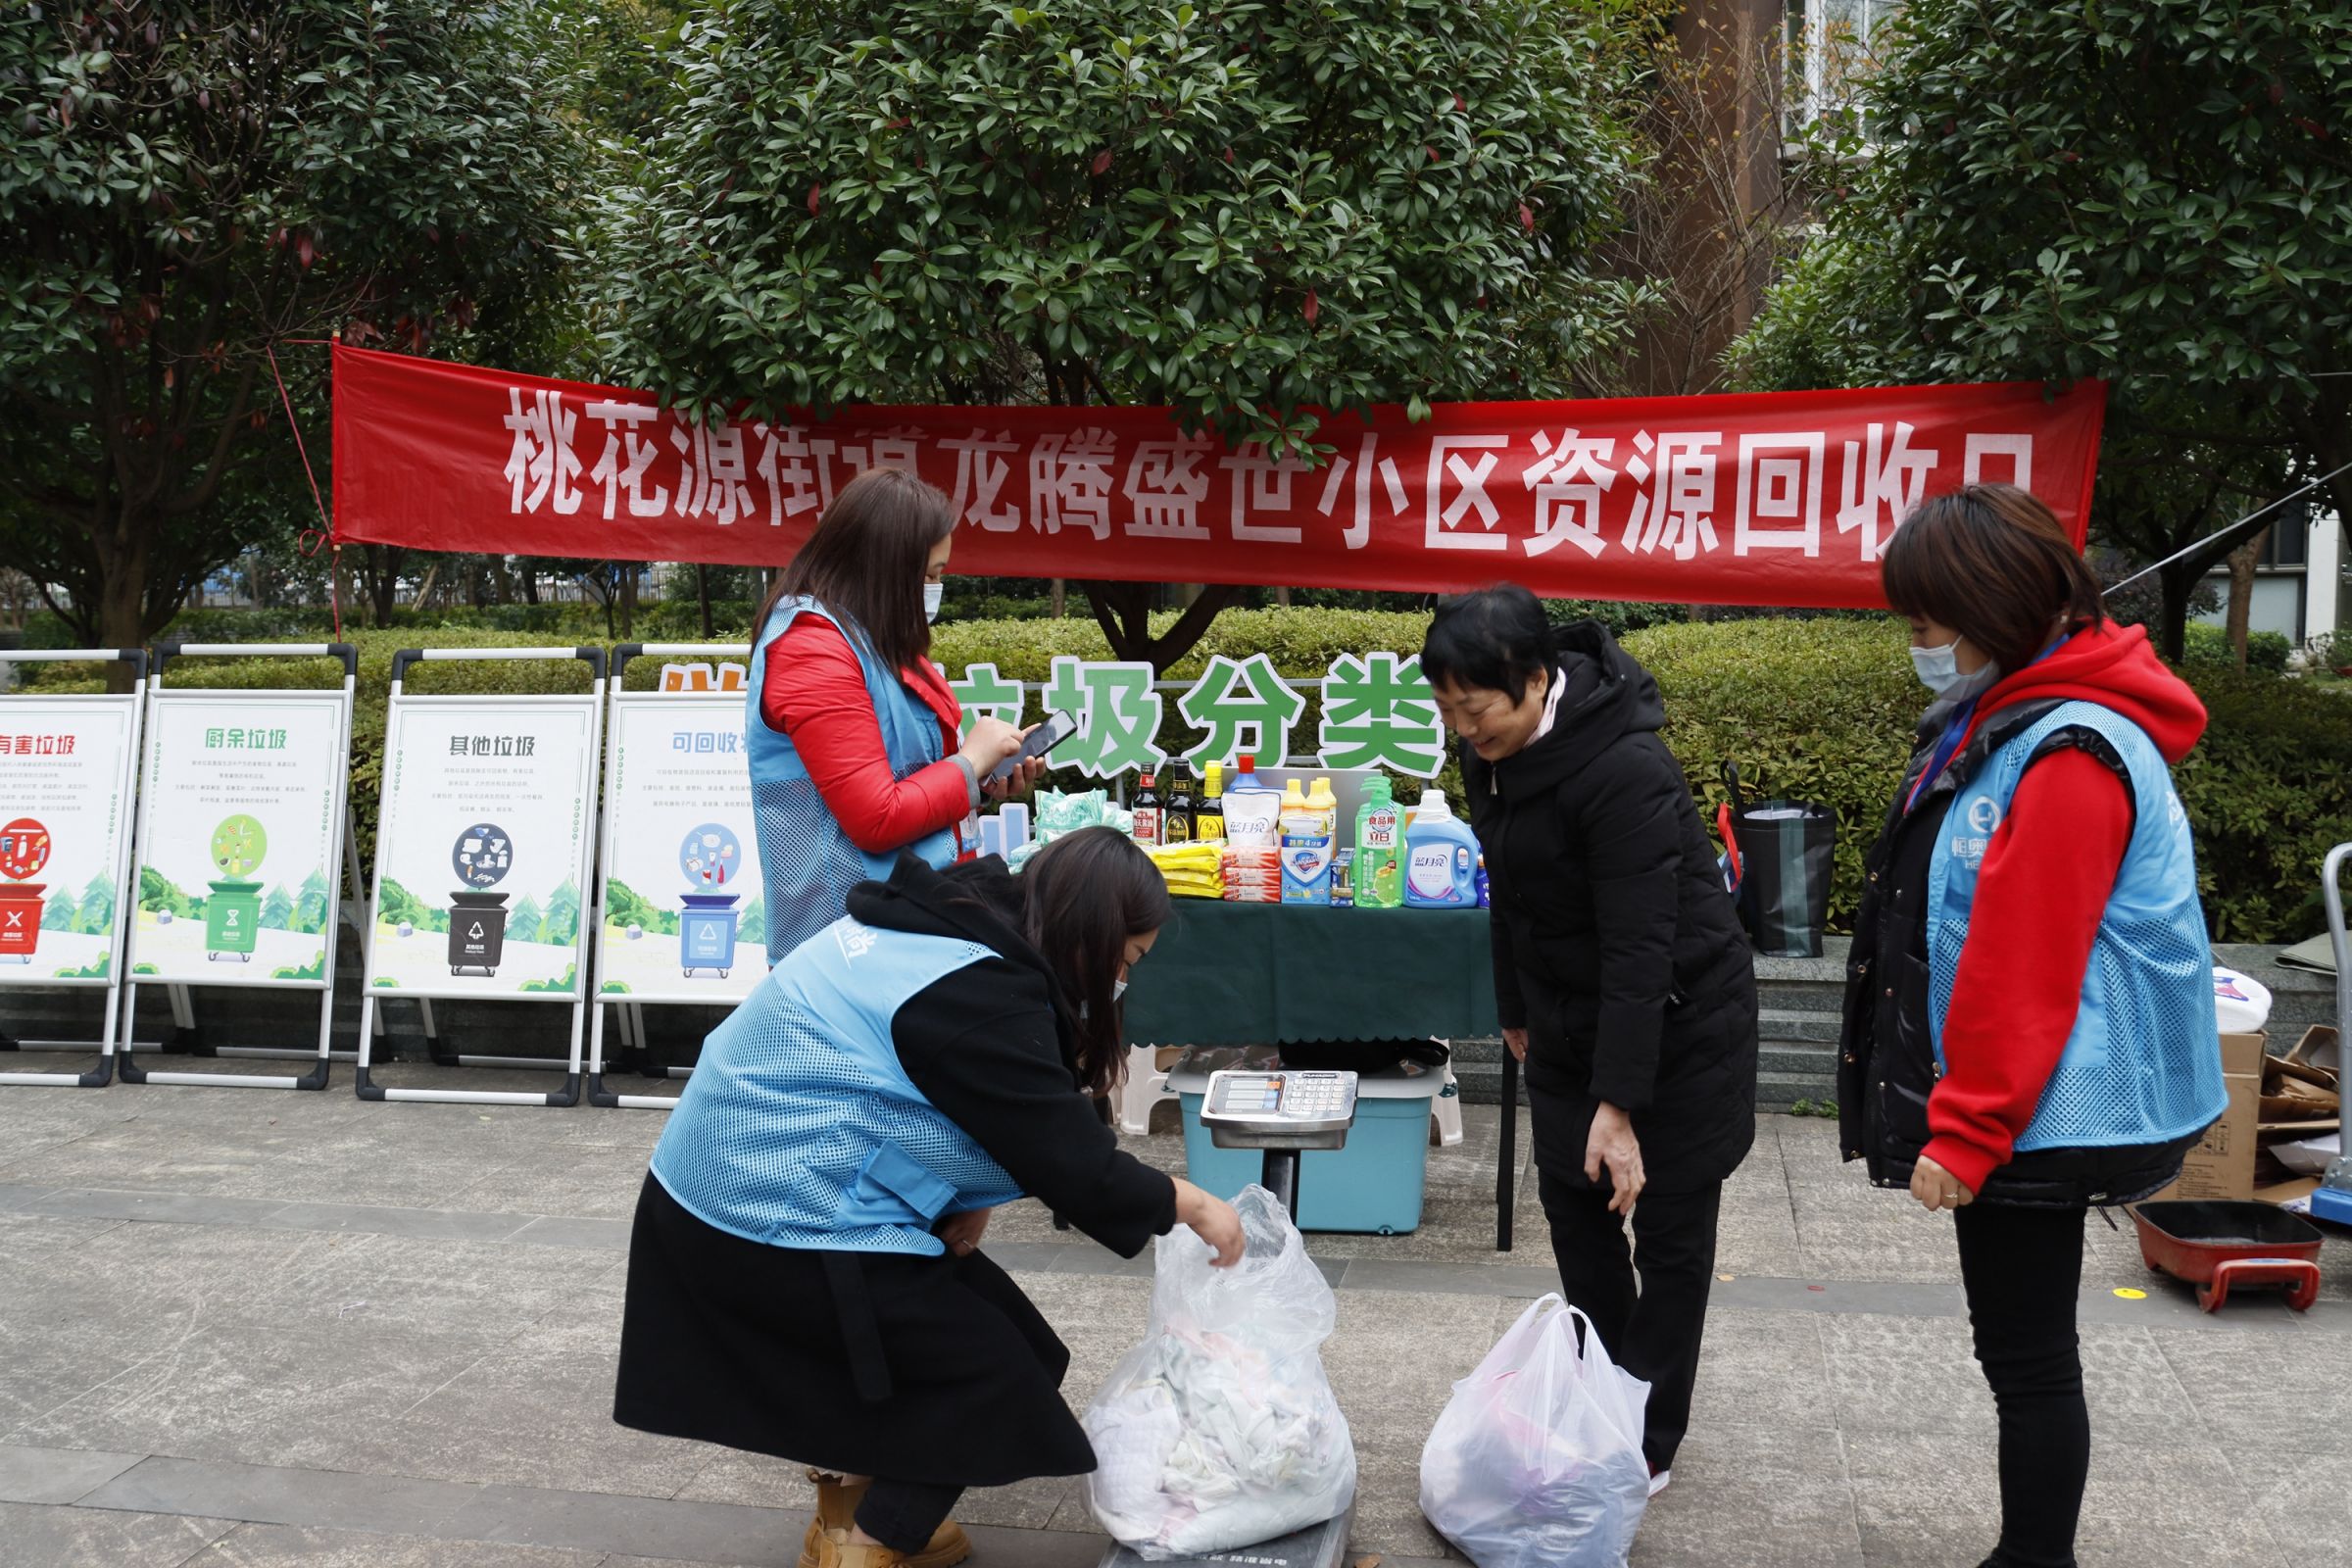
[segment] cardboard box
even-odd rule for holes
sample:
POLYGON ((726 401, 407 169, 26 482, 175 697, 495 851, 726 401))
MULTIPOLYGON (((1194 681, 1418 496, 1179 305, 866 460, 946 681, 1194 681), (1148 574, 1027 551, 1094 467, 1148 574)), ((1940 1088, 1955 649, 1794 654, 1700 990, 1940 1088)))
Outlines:
POLYGON ((2157 1198, 2193 1200, 2250 1199, 2254 1193, 2260 1100, 2267 1046, 2265 1034, 2222 1034, 2221 1039, 2224 1073, 2229 1098, 2227 1110, 2206 1133, 2200 1144, 2187 1152, 2180 1178, 2157 1198))

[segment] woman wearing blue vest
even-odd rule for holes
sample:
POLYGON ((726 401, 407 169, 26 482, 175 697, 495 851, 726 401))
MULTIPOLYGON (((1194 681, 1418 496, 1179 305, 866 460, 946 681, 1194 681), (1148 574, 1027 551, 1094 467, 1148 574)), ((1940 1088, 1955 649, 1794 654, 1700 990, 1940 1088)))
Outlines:
MULTIPOLYGON (((902 470, 877 467, 844 486, 760 609, 746 721, 747 746, 765 896, 767 951, 771 963, 841 915, 851 886, 889 875, 900 852, 910 851, 937 867, 972 850, 970 826, 989 772, 1018 750, 1022 733, 994 717, 980 717, 959 744, 960 705, 929 658, 930 634, 953 543, 954 508, 938 489, 902 470)), ((997 798, 1035 779, 1044 763, 1036 760, 986 793, 997 798)))
POLYGON ((853 888, 847 914, 788 956, 710 1040, 654 1154, 633 1225, 614 1413, 622 1425, 814 1464, 819 1503, 800 1558, 803 1568, 948 1568, 970 1550, 949 1514, 963 1489, 1093 1470, 1093 1448, 1057 1391, 1070 1356, 1034 1305, 978 1248, 991 1209, 1029 1194, 1124 1257, 1180 1222, 1192 1227, 1228 1266, 1243 1255, 1241 1225, 1228 1204, 1123 1152, 1086 1096, 1105 1093, 1125 1062, 1118 998, 1171 911, 1163 878, 1143 852, 1109 829, 1085 829, 1047 846, 1016 879, 994 856, 939 871, 906 856, 888 880, 853 888))
POLYGON ((2014 486, 1978 484, 1923 503, 1895 533, 1882 567, 1887 601, 1911 622, 1913 664, 1936 697, 1920 725, 1913 759, 1869 858, 1845 1003, 1839 1100, 1844 1150, 1880 1186, 1904 1187, 1929 1210, 1952 1209, 1978 1358, 1997 1402, 2002 1526, 1986 1568, 2070 1568, 2091 1445, 2076 1326, 2087 1206, 2143 1199, 2177 1177, 2185 1152, 2226 1107, 2205 924, 2188 823, 2169 773, 2204 731, 2202 704, 2150 651, 2144 629, 2109 623, 2096 579, 2046 506, 2014 486))

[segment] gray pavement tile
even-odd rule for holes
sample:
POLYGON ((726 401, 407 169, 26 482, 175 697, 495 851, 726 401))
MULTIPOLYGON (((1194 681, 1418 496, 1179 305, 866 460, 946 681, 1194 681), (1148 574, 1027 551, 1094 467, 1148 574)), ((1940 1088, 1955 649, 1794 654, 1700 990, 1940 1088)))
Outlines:
POLYGON ((808 1480, 806 1465, 749 1452, 698 1444, 695 1450, 706 1462, 674 1495, 677 1501, 717 1502, 767 1508, 807 1516, 814 1507, 814 1488, 808 1480))
POLYGON ((631 1148, 612 1149, 573 1146, 534 1152, 531 1158, 510 1162, 452 1192, 435 1206, 627 1221, 635 1209, 647 1173, 648 1151, 631 1148))
MULTIPOLYGON (((1995 1429, 1991 1396, 1974 1357, 1969 1328, 1964 1321, 1856 1315, 1818 1318, 1840 1426, 1850 1435, 1885 1431, 1962 1432, 1985 1441, 1995 1429)), ((2188 1396, 2146 1331, 2094 1326, 2081 1330, 2082 1352, 2094 1431, 2173 1441, 2196 1419, 2188 1396)))
MULTIPOLYGON (((49 1186, 42 1184, 18 1184, 0 1183, 0 1212, 14 1211, 26 1202, 52 1190, 49 1186)), ((15 1142, 15 1130, 12 1124, 12 1147, 22 1150, 24 1146, 15 1142)))
POLYGON ((1349 1544, 1354 1551, 1446 1557, 1450 1549, 1422 1513, 1419 1498, 1419 1460, 1428 1432, 1428 1424, 1396 1428, 1369 1425, 1359 1428, 1350 1422, 1357 1452, 1357 1490, 1349 1544))
POLYGON ((458 1482, 669 1498, 706 1467, 710 1454, 702 1446, 623 1428, 612 1419, 612 1383, 617 1351, 617 1322, 601 1301, 586 1305, 577 1317, 561 1314, 454 1372, 393 1411, 366 1423, 343 1422, 302 1461, 343 1470, 409 1474, 458 1482))
POLYGON ((1780 1426, 1791 1432, 1802 1430, 1835 1434, 1835 1414, 1824 1409, 1824 1392, 1829 1386, 1829 1372, 1819 1331, 1809 1317, 1750 1311, 1711 1303, 1692 1400, 1692 1420, 1695 1425, 1745 1427, 1780 1426))
POLYGON ((2352 1456, 2273 1446, 2261 1452, 2233 1454, 2232 1464, 2251 1497, 2251 1514, 2278 1544, 2280 1563, 2300 1568, 2352 1568, 2352 1456))
POLYGON ((143 1454, 35 1447, 0 1444, 0 1501, 44 1504, 69 1504, 139 1462, 143 1454))
POLYGON ((497 1345, 453 1326, 431 1334, 369 1333, 353 1322, 308 1328, 239 1322, 233 1305, 220 1305, 175 1334, 155 1337, 137 1364, 37 1417, 20 1422, 7 1437, 21 1443, 185 1455, 192 1458, 298 1465, 321 1462, 356 1434, 375 1430, 462 1373, 497 1345))
MULTIPOLYGON (((2170 1445, 2104 1434, 2094 1419, 2092 1463, 2078 1539, 2078 1556, 2087 1564, 2165 1564, 2167 1568, 2230 1568, 2280 1560, 2269 1525, 2253 1513, 2253 1494, 2221 1447, 2205 1445, 2170 1445)), ((1998 1531, 1999 1505, 1994 1450, 1979 1437, 1951 1433, 1890 1433, 1863 1435, 1847 1444, 1857 1512, 1869 1563, 1924 1568, 1973 1560, 1990 1549, 1998 1531)))
POLYGON ((507 1239, 511 1242, 534 1246, 625 1253, 629 1243, 631 1222, 628 1218, 588 1218, 543 1215, 532 1219, 507 1239))
POLYGON ((583 1551, 300 1526, 244 1524, 186 1560, 180 1568, 604 1568, 609 1560, 601 1550, 583 1551))
POLYGON ((112 1512, 82 1508, 0 1502, 0 1568, 173 1568, 234 1527, 234 1521, 151 1513, 112 1512))
POLYGON ((10 1211, 0 1213, 0 1279, 11 1267, 20 1266, 51 1273, 60 1267, 63 1255, 124 1224, 124 1220, 69 1218, 10 1211))
POLYGON ((21 1203, 18 1212, 65 1217, 232 1226, 258 1224, 283 1204, 280 1200, 222 1197, 216 1195, 61 1188, 21 1203))
POLYGON ((215 1516, 242 1521, 399 1534, 446 1535, 451 1521, 478 1498, 480 1489, 392 1475, 360 1475, 324 1470, 158 1456, 147 1459, 84 1498, 82 1507, 215 1516))
POLYGON ((441 1209, 395 1207, 306 1201, 285 1203, 261 1223, 276 1228, 324 1231, 347 1231, 457 1241, 499 1241, 511 1238, 537 1216, 507 1212, 459 1212, 441 1209))
POLYGON ((249 1298, 255 1321, 300 1324, 343 1323, 365 1332, 431 1332, 457 1324, 474 1335, 501 1338, 523 1333, 551 1313, 577 1307, 611 1270, 607 1257, 568 1250, 363 1234, 314 1237, 315 1250, 302 1269, 289 1269, 256 1287, 249 1298))
POLYGON ((485 1488, 450 1521, 446 1532, 461 1539, 725 1563, 785 1564, 796 1562, 807 1520, 804 1514, 719 1503, 685 1503, 654 1498, 493 1486, 485 1488))
POLYGON ((1696 1421, 1675 1461, 1673 1484, 1649 1504, 1630 1561, 1638 1568, 1681 1568, 1685 1565, 1736 1565, 1740 1568, 1859 1568, 1864 1558, 1848 1488, 1844 1449, 1838 1432, 1769 1423, 1743 1424, 1696 1421))
POLYGON ((1360 1256, 1349 1263, 1344 1282, 1348 1292, 1367 1291, 1410 1292, 1449 1296, 1495 1296, 1529 1300, 1560 1289, 1559 1277, 1553 1266, 1516 1263, 1476 1265, 1422 1262, 1360 1256))
POLYGON ((2352 1411, 2352 1359, 2345 1356, 2341 1339, 2314 1340, 2291 1352, 2287 1348, 2300 1342, 2265 1336, 2210 1333, 2200 1327, 2184 1330, 2157 1329, 2150 1336, 2180 1384, 2207 1435, 2233 1450, 2262 1455, 2320 1453, 2352 1454, 2347 1439, 2345 1412, 2352 1411))

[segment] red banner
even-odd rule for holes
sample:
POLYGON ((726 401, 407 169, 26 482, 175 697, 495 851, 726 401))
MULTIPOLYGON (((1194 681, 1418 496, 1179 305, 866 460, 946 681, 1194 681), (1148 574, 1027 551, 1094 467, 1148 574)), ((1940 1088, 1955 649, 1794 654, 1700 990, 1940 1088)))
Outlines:
POLYGON ((334 352, 334 523, 337 539, 449 551, 773 565, 790 558, 841 483, 871 465, 911 468, 952 497, 959 521, 953 571, 994 575, 1445 591, 1517 579, 1544 596, 1829 607, 1881 605, 1877 563, 1892 531, 1919 498, 1980 477, 2031 487, 2082 541, 2104 411, 2104 385, 2090 381, 2050 397, 2035 383, 1643 399, 1441 405, 1420 422, 1394 408, 1325 422, 1316 442, 1332 449, 1319 466, 1183 433, 1163 408, 858 407, 827 419, 695 425, 634 392, 338 346, 334 352))

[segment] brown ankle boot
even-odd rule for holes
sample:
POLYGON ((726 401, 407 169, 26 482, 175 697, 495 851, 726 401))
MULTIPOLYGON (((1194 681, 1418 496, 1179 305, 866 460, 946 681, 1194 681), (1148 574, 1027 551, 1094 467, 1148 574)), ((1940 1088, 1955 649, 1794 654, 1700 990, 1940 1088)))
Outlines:
POLYGON ((903 1568, 913 1560, 891 1548, 879 1545, 862 1545, 850 1544, 848 1531, 830 1530, 819 1534, 813 1560, 814 1568, 903 1568))
MULTIPOLYGON (((822 1568, 820 1543, 827 1532, 841 1532, 845 1538, 855 1525, 855 1515, 871 1482, 851 1486, 811 1469, 808 1475, 817 1488, 817 1505, 805 1542, 799 1568, 822 1568)), ((970 1555, 971 1545, 963 1530, 951 1520, 940 1526, 922 1551, 903 1559, 908 1568, 955 1568, 970 1555)))

